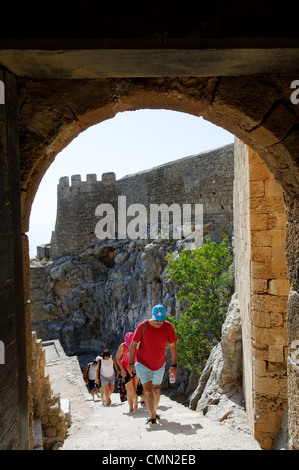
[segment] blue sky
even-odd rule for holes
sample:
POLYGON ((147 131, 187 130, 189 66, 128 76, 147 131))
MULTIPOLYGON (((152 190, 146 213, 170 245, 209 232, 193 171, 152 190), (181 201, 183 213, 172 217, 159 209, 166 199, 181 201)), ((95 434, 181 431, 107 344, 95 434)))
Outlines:
POLYGON ((100 180, 103 172, 115 171, 117 179, 147 169, 181 158, 196 154, 234 142, 234 136, 223 129, 212 124, 198 117, 183 113, 163 110, 142 110, 119 113, 113 118, 91 127, 74 139, 57 157, 46 173, 40 185, 33 204, 30 219, 30 228, 28 233, 31 259, 36 255, 36 246, 41 244, 50 243, 51 233, 55 226, 57 199, 57 185, 60 177, 81 174, 82 181, 86 180, 86 174, 95 173, 100 180))

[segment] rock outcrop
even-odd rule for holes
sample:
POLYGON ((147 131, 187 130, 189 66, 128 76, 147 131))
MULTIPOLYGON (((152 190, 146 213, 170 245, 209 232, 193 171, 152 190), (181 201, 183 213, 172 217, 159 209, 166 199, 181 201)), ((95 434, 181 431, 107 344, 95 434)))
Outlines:
MULTIPOLYGON (((35 323, 34 328, 43 340, 59 339, 67 355, 79 355, 87 352, 98 355, 103 349, 108 348, 115 354, 127 331, 134 331, 138 324, 145 319, 150 317, 153 305, 162 302, 165 306, 168 314, 177 316, 181 307, 176 299, 174 282, 166 277, 167 262, 165 258, 168 253, 179 252, 185 247, 184 242, 189 240, 191 235, 184 240, 160 239, 148 241, 139 239, 107 240, 90 247, 81 253, 63 257, 49 263, 47 268, 46 300, 43 307, 45 314, 42 320, 35 323)), ((220 235, 213 230, 212 223, 204 227, 204 236, 216 241, 220 235)))
POLYGON ((175 314, 176 304, 173 283, 166 278, 165 271, 166 264, 165 257, 168 252, 174 249, 174 242, 169 240, 148 242, 144 240, 116 240, 103 242, 89 248, 79 255, 75 255, 64 257, 48 265, 48 281, 46 287, 47 295, 44 309, 48 318, 39 324, 39 331, 44 341, 55 338, 60 340, 67 354, 77 354, 88 352, 100 353, 104 348, 109 347, 114 354, 118 346, 123 340, 126 331, 134 331, 137 325, 144 319, 149 317, 154 304, 163 302, 166 307, 168 313, 175 314))
POLYGON ((242 335, 240 311, 236 295, 234 294, 230 303, 225 321, 222 328, 222 337, 220 342, 213 349, 207 362, 196 389, 190 397, 189 406, 192 409, 201 412, 210 418, 220 422, 225 420, 242 430, 249 432, 247 419, 245 410, 242 383, 243 372, 242 371, 242 335))

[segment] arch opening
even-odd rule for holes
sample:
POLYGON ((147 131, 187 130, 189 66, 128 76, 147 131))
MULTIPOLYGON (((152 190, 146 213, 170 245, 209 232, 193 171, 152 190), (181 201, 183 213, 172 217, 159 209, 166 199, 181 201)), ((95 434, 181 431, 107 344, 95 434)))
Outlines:
POLYGON ((55 226, 57 203, 57 185, 61 177, 67 176, 71 186, 71 175, 80 175, 82 183, 92 175, 101 180, 101 174, 105 173, 114 172, 117 180, 126 176, 141 172, 192 155, 212 150, 219 147, 233 143, 234 137, 223 129, 213 125, 202 118, 180 112, 176 112, 165 110, 138 110, 131 112, 120 112, 113 118, 91 126, 76 137, 58 154, 43 177, 35 196, 30 216, 30 226, 28 234, 30 245, 30 257, 34 258, 36 246, 42 243, 50 243, 52 232, 55 226), (38 239, 37 230, 41 233, 38 239))
MULTIPOLYGON (((31 174, 25 163, 27 149, 25 137, 21 149, 24 153, 23 168, 23 230, 26 231, 32 201, 41 177, 57 153, 63 146, 83 129, 94 123, 110 117, 119 111, 149 107, 156 108, 160 107, 188 112, 197 116, 201 115, 206 119, 225 128, 242 140, 262 158, 283 188, 284 198, 287 203, 287 256, 289 280, 296 290, 297 280, 292 255, 289 248, 294 242, 294 225, 290 225, 290 220, 296 220, 298 171, 295 158, 297 129, 296 124, 298 113, 297 109, 289 105, 289 84, 287 79, 282 82, 280 78, 249 77, 221 77, 205 79, 139 79, 101 81, 105 89, 101 89, 102 94, 97 94, 93 103, 84 100, 91 86, 99 85, 99 81, 83 81, 72 84, 73 92, 80 84, 80 89, 84 88, 83 97, 71 96, 66 90, 64 81, 58 81, 49 86, 56 87, 58 92, 55 101, 62 97, 58 107, 45 105, 49 119, 46 125, 47 129, 42 130, 43 137, 39 143, 35 161, 31 167, 31 174), (67 108, 72 115, 62 117, 62 110, 67 108), (43 138, 50 133, 54 138, 49 145, 50 139, 43 138)), ((43 82, 41 88, 35 83, 37 93, 48 94, 49 90, 45 91, 43 82)), ((32 83, 28 80, 24 85, 27 92, 32 93, 32 83)), ((22 108, 26 115, 26 104, 22 108)), ((32 122, 32 128, 36 128, 36 123, 32 122)))

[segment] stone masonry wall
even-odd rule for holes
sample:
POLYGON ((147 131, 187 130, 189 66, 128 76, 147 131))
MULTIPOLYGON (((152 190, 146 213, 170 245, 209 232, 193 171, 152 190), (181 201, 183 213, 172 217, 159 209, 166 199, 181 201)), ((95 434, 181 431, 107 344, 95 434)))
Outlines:
POLYGON ((253 370, 255 411, 256 415, 255 428, 255 436, 264 448, 272 448, 274 440, 280 428, 283 414, 287 404, 287 328, 286 323, 287 303, 290 286, 287 277, 287 271, 285 253, 285 231, 286 221, 282 190, 265 164, 255 152, 249 149, 249 160, 251 243, 251 310, 250 315, 253 326, 252 330, 254 365, 253 370))
POLYGON ((290 285, 287 279, 285 252, 285 217, 282 190, 264 163, 257 154, 237 140, 235 156, 236 161, 235 172, 235 241, 237 281, 236 288, 242 316, 244 367, 244 379, 247 410, 255 437, 264 449, 271 449, 280 428, 283 414, 287 404, 287 373, 286 369, 287 353, 287 337, 286 320, 287 302, 290 285))
POLYGON ((71 187, 69 184, 69 177, 61 177, 57 189, 57 210, 55 230, 51 242, 50 256, 59 258, 72 253, 78 253, 97 241, 94 230, 98 219, 95 216, 95 210, 99 203, 106 203, 115 204, 115 173, 107 173, 102 176, 102 181, 97 181, 97 176, 93 174, 87 176, 87 181, 82 183, 80 174, 71 176, 71 187))
MULTIPOLYGON (((20 168, 17 105, 18 96, 16 78, 7 71, 0 69, 0 79, 5 91, 4 104, 0 104, 0 197, 1 201, 0 212, 0 248, 1 252, 0 281, 0 341, 5 347, 5 363, 0 365, 0 438, 0 449, 11 450, 28 449, 30 445, 30 435, 28 417, 30 410, 28 406, 28 394, 30 397, 30 389, 28 383, 30 356, 30 337, 28 333, 30 329, 30 313, 28 316, 28 307, 29 289, 24 289, 24 283, 27 279, 23 263, 20 195, 20 168)), ((26 239, 23 235, 24 246, 26 239)))
POLYGON ((47 282, 48 274, 46 270, 46 266, 41 265, 37 266, 30 266, 30 298, 31 318, 32 326, 33 330, 37 332, 39 337, 39 332, 36 330, 35 325, 40 322, 46 319, 46 315, 43 309, 44 304, 46 299, 46 292, 45 287, 47 282))
POLYGON ((233 180, 233 144, 201 154, 186 157, 164 165, 116 180, 115 173, 106 173, 102 175, 102 181, 97 181, 96 175, 87 175, 87 182, 81 181, 81 175, 72 176, 70 186, 68 177, 61 178, 58 187, 57 217, 55 231, 52 237, 50 255, 55 259, 72 253, 76 254, 99 241, 95 234, 95 227, 100 218, 95 215, 95 210, 98 205, 104 203, 109 203, 115 208, 117 220, 117 206, 118 196, 126 196, 126 206, 136 203, 143 204, 148 210, 149 204, 159 204, 163 203, 169 205, 173 203, 181 204, 203 204, 204 223, 212 223, 215 230, 223 237, 232 226, 233 214, 233 202, 232 198, 233 180))
POLYGON ((61 409, 60 400, 59 396, 52 393, 52 391, 49 376, 45 376, 45 366, 46 364, 45 353, 42 349, 42 341, 37 339, 36 333, 33 332, 32 337, 32 353, 31 376, 32 386, 33 408, 33 419, 41 421, 43 448, 45 450, 52 450, 59 447, 63 442, 65 438, 68 426, 67 419, 64 413, 61 409))

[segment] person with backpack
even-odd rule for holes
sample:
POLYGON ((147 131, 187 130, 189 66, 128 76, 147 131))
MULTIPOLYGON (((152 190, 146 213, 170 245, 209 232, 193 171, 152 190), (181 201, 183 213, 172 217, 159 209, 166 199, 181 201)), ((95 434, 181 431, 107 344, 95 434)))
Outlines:
POLYGON ((95 400, 95 389, 97 386, 96 381, 97 383, 98 377, 98 363, 96 359, 94 359, 93 362, 88 363, 83 373, 83 376, 84 380, 88 385, 89 390, 91 395, 92 395, 93 400, 95 400))
POLYGON ((105 349, 102 354, 102 355, 97 357, 97 360, 99 360, 99 366, 98 373, 99 379, 104 390, 106 404, 107 406, 111 404, 111 399, 110 397, 114 390, 115 382, 115 376, 118 377, 119 373, 115 358, 111 355, 109 350, 105 349))
POLYGON ((177 349, 176 342, 178 338, 173 327, 170 322, 165 321, 166 315, 166 311, 164 306, 159 304, 153 307, 151 319, 140 323, 135 331, 130 348, 128 372, 131 376, 135 370, 143 385, 144 394, 144 398, 150 417, 146 422, 154 424, 159 417, 157 414, 157 409, 160 398, 161 390, 161 385, 165 371, 166 355, 166 345, 169 343, 172 365, 168 374, 173 376, 175 382, 177 374, 177 349), (137 358, 135 363, 134 357, 138 345, 137 358))

